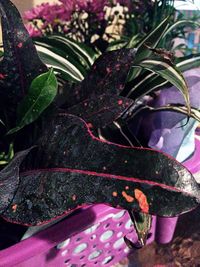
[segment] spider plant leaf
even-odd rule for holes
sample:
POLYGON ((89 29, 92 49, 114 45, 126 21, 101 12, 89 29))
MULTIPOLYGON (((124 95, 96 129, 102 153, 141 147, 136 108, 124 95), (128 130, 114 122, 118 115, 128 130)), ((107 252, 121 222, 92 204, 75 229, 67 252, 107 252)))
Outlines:
MULTIPOLYGON (((133 99, 139 99, 143 97, 143 96, 152 92, 160 90, 160 89, 169 87, 172 84, 167 80, 165 79, 161 76, 155 73, 150 71, 146 71, 141 77, 139 81, 135 82, 135 79, 126 84, 124 91, 127 92, 124 95, 133 99)), ((180 58, 178 58, 176 63, 176 67, 182 72, 195 68, 200 67, 200 54, 196 54, 188 56, 187 56, 180 58)))
MULTIPOLYGON (((145 109, 147 108, 148 110, 153 111, 169 111, 176 112, 186 115, 188 115, 188 111, 186 106, 182 105, 168 104, 170 105, 167 105, 155 108, 153 107, 149 107, 149 106, 145 108, 144 106, 144 110, 145 109)), ((191 108, 190 117, 200 122, 200 110, 196 108, 192 107, 191 108)))
POLYGON ((25 126, 31 123, 36 120, 45 109, 51 104, 55 97, 57 93, 57 88, 58 86, 56 78, 53 72, 53 68, 46 73, 40 75, 33 80, 29 89, 28 93, 19 105, 18 108, 18 122, 17 126, 9 131, 8 134, 12 134, 21 129, 25 126))
POLYGON ((28 167, 28 171, 20 172, 20 182, 18 186, 17 191, 3 215, 5 219, 13 222, 28 225, 38 225, 53 219, 87 204, 104 203, 115 207, 163 216, 175 216, 190 210, 198 206, 200 200, 199 187, 189 171, 174 159, 157 151, 149 149, 126 147, 100 140, 93 136, 86 123, 78 117, 66 114, 57 116, 51 121, 49 121, 36 153, 37 164, 34 168, 28 167))
POLYGON ((174 23, 169 27, 168 28, 164 33, 162 37, 163 38, 165 38, 167 35, 168 34, 174 30, 176 28, 181 26, 182 28, 182 26, 189 27, 196 27, 194 28, 198 27, 198 28, 200 27, 200 23, 199 23, 196 21, 191 20, 187 19, 182 19, 184 20, 179 20, 174 23))
POLYGON ((65 55, 70 55, 76 59, 78 61, 80 61, 88 70, 92 66, 97 56, 97 55, 91 48, 86 45, 82 43, 79 43, 65 36, 57 35, 53 35, 46 38, 45 43, 46 43, 59 48, 62 50, 67 54, 65 55))
POLYGON ((0 11, 2 26, 2 31, 4 52, 3 59, 0 63, 1 72, 0 79, 0 103, 1 109, 3 114, 6 114, 6 119, 5 123, 10 126, 8 127, 14 126, 15 120, 16 109, 18 104, 26 94, 31 83, 33 79, 39 75, 47 70, 46 66, 42 63, 38 56, 34 45, 26 29, 23 24, 22 20, 19 13, 14 5, 8 0, 0 0, 0 11))
POLYGON ((180 69, 181 72, 183 72, 187 70, 195 68, 200 67, 200 53, 196 54, 193 54, 189 56, 178 58, 176 66, 180 69))
MULTIPOLYGON (((149 57, 152 53, 152 52, 148 47, 148 46, 152 48, 156 48, 156 47, 162 38, 162 37, 167 29, 169 25, 169 17, 167 17, 154 29, 148 34, 136 45, 137 51, 135 57, 135 61, 138 62, 139 62, 149 57)), ((127 80, 130 81, 134 78, 139 74, 141 70, 139 69, 131 69, 128 76, 127 80)), ((129 48, 133 46, 131 45, 134 40, 135 37, 134 36, 132 41, 132 38, 127 45, 128 49, 129 48)))
POLYGON ((73 62, 73 63, 69 60, 66 58, 65 58, 54 51, 54 52, 49 49, 50 48, 45 46, 45 45, 37 43, 36 46, 38 53, 41 59, 46 65, 46 66, 54 68, 54 69, 64 77, 70 81, 75 82, 79 82, 83 80, 84 78, 85 73, 82 73, 82 67, 80 64, 73 62))
POLYGON ((188 115, 190 112, 190 106, 189 93, 187 85, 185 80, 182 74, 177 67, 172 64, 169 60, 165 60, 164 57, 162 60, 156 59, 149 59, 141 61, 138 65, 140 65, 139 66, 152 71, 158 74, 175 86, 177 87, 177 88, 182 94, 185 100, 188 111, 188 115))

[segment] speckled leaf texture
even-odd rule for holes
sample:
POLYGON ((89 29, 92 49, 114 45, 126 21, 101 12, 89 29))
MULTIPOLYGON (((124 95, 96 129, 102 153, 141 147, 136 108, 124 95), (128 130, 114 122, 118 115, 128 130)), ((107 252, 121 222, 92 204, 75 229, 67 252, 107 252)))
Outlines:
POLYGON ((195 181, 190 173, 179 163, 173 159, 159 152, 148 149, 134 148, 122 146, 107 142, 103 142, 93 136, 85 122, 76 116, 63 114, 58 116, 53 120, 48 123, 48 126, 40 142, 36 157, 37 166, 33 169, 31 168, 27 171, 20 174, 20 182, 12 201, 2 216, 9 221, 26 225, 38 225, 53 219, 77 208, 92 203, 106 203, 114 207, 127 209, 131 209, 161 216, 174 216, 183 213, 192 209, 199 205, 200 197, 198 184, 195 181))
POLYGON ((122 91, 124 89, 126 78, 135 58, 136 49, 120 49, 118 50, 103 53, 95 62, 92 67, 85 79, 68 92, 66 106, 70 107, 83 101, 91 97, 97 97, 105 93, 113 95, 119 95, 122 91))
POLYGON ((82 118, 88 123, 90 123, 90 126, 93 128, 103 127, 110 124, 111 123, 121 116, 124 112, 134 101, 128 98, 123 97, 115 95, 105 94, 104 94, 97 97, 92 97, 68 109, 68 113, 78 116, 82 118))
POLYGON ((4 57, 0 64, 0 111, 6 114, 6 118, 1 118, 8 123, 10 127, 14 125, 16 117, 16 109, 17 105, 27 92, 32 80, 37 76, 43 72, 47 71, 46 66, 42 63, 37 54, 36 50, 28 33, 23 23, 19 13, 15 6, 8 0, 0 0, 0 12, 2 25, 2 29, 4 52, 4 57))

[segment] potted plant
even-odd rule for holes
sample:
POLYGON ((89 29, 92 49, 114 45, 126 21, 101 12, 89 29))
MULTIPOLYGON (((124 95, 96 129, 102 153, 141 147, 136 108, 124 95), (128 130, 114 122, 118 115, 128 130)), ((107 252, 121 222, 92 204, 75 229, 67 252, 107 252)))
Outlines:
MULTIPOLYGON (((144 59, 153 52, 144 44, 137 49, 127 48, 105 52, 94 63, 81 83, 73 84, 66 83, 65 101, 56 98, 58 85, 56 77, 52 69, 48 70, 39 58, 17 10, 9 0, 0 0, 0 12, 2 16, 3 40, 4 50, 1 65, 0 87, 1 101, 1 142, 5 149, 9 147, 14 150, 14 157, 11 152, 8 156, 2 155, 7 166, 2 166, 1 174, 0 209, 2 218, 9 222, 27 226, 41 225, 56 219, 86 205, 102 203, 117 208, 122 208, 129 211, 133 220, 141 243, 145 243, 151 224, 151 214, 162 216, 176 216, 199 206, 199 187, 192 175, 184 166, 171 157, 158 151, 142 147, 127 146, 113 128, 113 123, 123 133, 133 115, 141 106, 134 102, 128 95, 122 96, 122 90, 128 90, 127 75, 130 82, 134 81, 131 77, 140 75, 138 68, 145 67, 161 75, 161 79, 165 78, 177 87, 184 96, 186 103, 186 107, 179 107, 179 112, 185 113, 194 117, 194 110, 190 107, 188 90, 184 79, 180 72, 169 60, 162 57, 149 60, 144 59), (130 71, 133 66, 137 67, 130 71)), ((167 22, 167 18, 149 35, 148 40, 159 33, 167 22)), ((148 93, 144 90, 142 94, 148 93)))

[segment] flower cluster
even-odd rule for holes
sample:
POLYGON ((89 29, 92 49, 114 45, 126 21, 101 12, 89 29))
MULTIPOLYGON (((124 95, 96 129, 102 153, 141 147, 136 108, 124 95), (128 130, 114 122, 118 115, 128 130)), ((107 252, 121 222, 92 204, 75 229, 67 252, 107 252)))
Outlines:
POLYGON ((43 3, 24 13, 24 19, 28 21, 27 29, 32 37, 33 37, 58 33, 65 34, 75 39, 86 43, 91 44, 94 35, 98 35, 98 38, 103 40, 105 39, 109 39, 111 35, 106 32, 107 27, 111 25, 114 21, 115 25, 115 29, 121 24, 120 19, 124 16, 119 14, 127 12, 127 8, 131 10, 131 0, 63 0, 59 0, 59 3, 55 4, 43 3), (117 11, 119 6, 121 8, 121 11, 117 11), (122 11, 124 7, 125 12, 122 11))

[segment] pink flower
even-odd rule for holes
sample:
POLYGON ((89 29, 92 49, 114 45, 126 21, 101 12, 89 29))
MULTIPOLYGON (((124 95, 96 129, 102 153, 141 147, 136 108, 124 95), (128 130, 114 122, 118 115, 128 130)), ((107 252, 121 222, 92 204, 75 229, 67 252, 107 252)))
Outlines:
POLYGON ((49 13, 50 11, 50 7, 49 3, 44 3, 40 5, 38 5, 30 10, 29 10, 25 12, 24 13, 24 18, 28 20, 38 19, 43 18, 44 15, 49 13))
POLYGON ((68 3, 67 5, 61 4, 56 4, 50 5, 49 3, 45 3, 41 4, 30 10, 25 12, 24 14, 24 18, 27 20, 31 21, 37 19, 41 19, 44 21, 46 21, 51 24, 55 24, 59 21, 58 20, 64 21, 68 21, 71 17, 71 13, 73 12, 74 5, 69 5, 69 2, 66 3, 68 3))
POLYGON ((29 23, 30 24, 27 24, 25 25, 28 32, 31 37, 41 37, 42 36, 42 32, 38 30, 34 27, 33 26, 33 25, 29 23))

